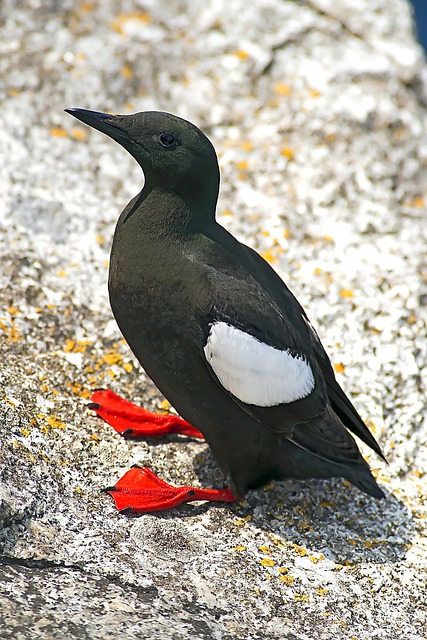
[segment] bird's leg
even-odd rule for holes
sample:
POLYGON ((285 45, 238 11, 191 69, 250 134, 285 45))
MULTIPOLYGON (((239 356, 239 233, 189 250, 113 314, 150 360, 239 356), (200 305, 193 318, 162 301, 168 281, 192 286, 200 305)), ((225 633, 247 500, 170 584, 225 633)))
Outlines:
POLYGON ((92 395, 88 408, 92 410, 119 433, 125 437, 137 438, 154 437, 160 437, 171 433, 180 434, 202 439, 204 438, 203 434, 187 422, 178 416, 171 414, 153 413, 124 399, 110 390, 98 389, 92 395))
POLYGON ((224 502, 232 502, 238 499, 228 488, 221 490, 192 488, 187 486, 175 487, 162 480, 148 468, 134 467, 127 471, 124 475, 115 485, 104 490, 112 496, 119 511, 126 515, 164 510, 169 509, 187 502, 202 500, 224 502))

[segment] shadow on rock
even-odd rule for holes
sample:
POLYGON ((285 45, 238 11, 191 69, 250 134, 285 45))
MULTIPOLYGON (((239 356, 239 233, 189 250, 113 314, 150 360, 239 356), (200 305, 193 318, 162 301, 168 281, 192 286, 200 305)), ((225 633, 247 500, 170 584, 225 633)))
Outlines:
MULTIPOLYGON (((378 501, 365 495, 341 479, 298 481, 290 480, 272 483, 261 489, 249 492, 242 501, 236 504, 220 506, 209 503, 186 504, 171 512, 152 514, 155 519, 168 520, 170 528, 178 520, 196 517, 209 512, 225 511, 233 517, 246 522, 280 544, 298 546, 302 555, 319 554, 341 565, 350 566, 367 562, 380 563, 397 563, 404 558, 415 534, 415 525, 410 513, 403 503, 385 489, 386 500, 378 501)), ((205 450, 194 459, 195 470, 203 486, 222 487, 224 481, 209 450, 205 450)))

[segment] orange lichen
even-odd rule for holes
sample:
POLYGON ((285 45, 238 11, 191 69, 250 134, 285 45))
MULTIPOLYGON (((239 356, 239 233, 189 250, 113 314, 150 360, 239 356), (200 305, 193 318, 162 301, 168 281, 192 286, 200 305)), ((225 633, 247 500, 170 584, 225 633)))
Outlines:
POLYGON ((60 419, 56 416, 52 414, 47 419, 48 425, 53 429, 65 429, 66 425, 60 421, 60 419))
POLYGON ((122 362, 123 358, 123 356, 113 350, 108 351, 103 357, 103 359, 105 363, 111 366, 115 364, 118 364, 122 362))
POLYGON ((282 147, 280 151, 281 155, 288 159, 289 160, 294 160, 294 153, 292 149, 288 147, 282 147))
POLYGON ((269 264, 277 262, 277 256, 275 255, 274 254, 271 249, 269 249, 263 252, 260 252, 260 254, 269 264))
POLYGON ((68 381, 67 380, 66 384, 71 390, 74 394, 85 399, 89 398, 91 394, 90 390, 81 384, 79 383, 72 383, 68 381))
POLYGON ((52 127, 50 130, 50 135, 56 137, 68 137, 68 136, 67 132, 63 129, 59 127, 52 127))
POLYGON ((345 368, 344 364, 340 363, 337 363, 333 365, 334 371, 338 373, 344 373, 345 369, 345 368))
POLYGON ((425 203, 424 198, 420 197, 416 197, 411 200, 404 203, 405 206, 412 208, 421 208, 419 209, 425 208, 425 203))
POLYGON ((151 22, 151 18, 149 14, 145 12, 134 11, 129 13, 122 13, 118 14, 114 20, 110 24, 111 28, 121 35, 123 35, 125 30, 125 26, 127 22, 134 21, 139 22, 142 24, 148 24, 151 22))
POLYGON ((127 64, 124 64, 121 68, 120 70, 121 74, 124 78, 128 80, 132 78, 133 76, 133 71, 131 67, 127 64))
POLYGON ((233 54, 241 60, 247 60, 249 57, 249 53, 242 49, 239 49, 234 52, 235 53, 233 54))

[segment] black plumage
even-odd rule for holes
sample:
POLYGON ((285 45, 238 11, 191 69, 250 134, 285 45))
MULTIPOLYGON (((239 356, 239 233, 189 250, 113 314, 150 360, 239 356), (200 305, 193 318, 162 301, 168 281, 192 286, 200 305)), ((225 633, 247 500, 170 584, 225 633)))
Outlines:
POLYGON ((232 493, 237 496, 271 479, 342 477, 372 496, 380 499, 384 495, 374 479, 350 432, 358 436, 384 460, 380 447, 337 382, 327 354, 300 304, 268 263, 253 250, 239 242, 215 221, 215 213, 219 187, 219 170, 215 150, 206 136, 189 122, 167 113, 151 112, 115 116, 79 109, 69 109, 70 114, 113 138, 132 154, 145 172, 144 188, 125 208, 117 223, 111 253, 109 288, 112 310, 125 339, 149 376, 182 417, 202 432, 226 475, 232 493), (205 348, 212 328, 217 322, 228 331, 230 326, 287 355, 307 372, 306 384, 314 379, 312 391, 294 400, 267 407, 242 401, 221 383, 206 356, 205 348))

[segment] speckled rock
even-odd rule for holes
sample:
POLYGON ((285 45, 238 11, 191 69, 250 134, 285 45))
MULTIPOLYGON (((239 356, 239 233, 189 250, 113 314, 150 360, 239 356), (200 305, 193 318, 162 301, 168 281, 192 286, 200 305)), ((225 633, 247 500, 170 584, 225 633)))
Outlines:
POLYGON ((0 7, 0 141, 2 172, 0 184, 0 333, 0 637, 5 638, 139 638, 245 640, 367 639, 422 640, 427 636, 426 448, 427 203, 427 68, 412 34, 410 12, 405 0, 310 0, 298 3, 282 0, 194 2, 156 0, 48 3, 5 0, 0 7), (233 506, 191 504, 169 513, 126 518, 116 513, 109 497, 99 493, 133 464, 146 464, 170 482, 220 487, 223 479, 205 444, 179 437, 138 443, 126 442, 85 409, 92 388, 104 385, 157 411, 167 406, 123 342, 109 310, 106 281, 109 247, 118 214, 144 180, 134 162, 113 142, 76 124, 62 109, 75 106, 118 113, 155 108, 170 111, 193 121, 207 132, 218 150, 223 177, 218 219, 235 234, 259 250, 272 263, 305 306, 332 359, 338 377, 382 445, 390 463, 388 468, 363 448, 388 499, 378 504, 342 481, 273 483, 233 506))

